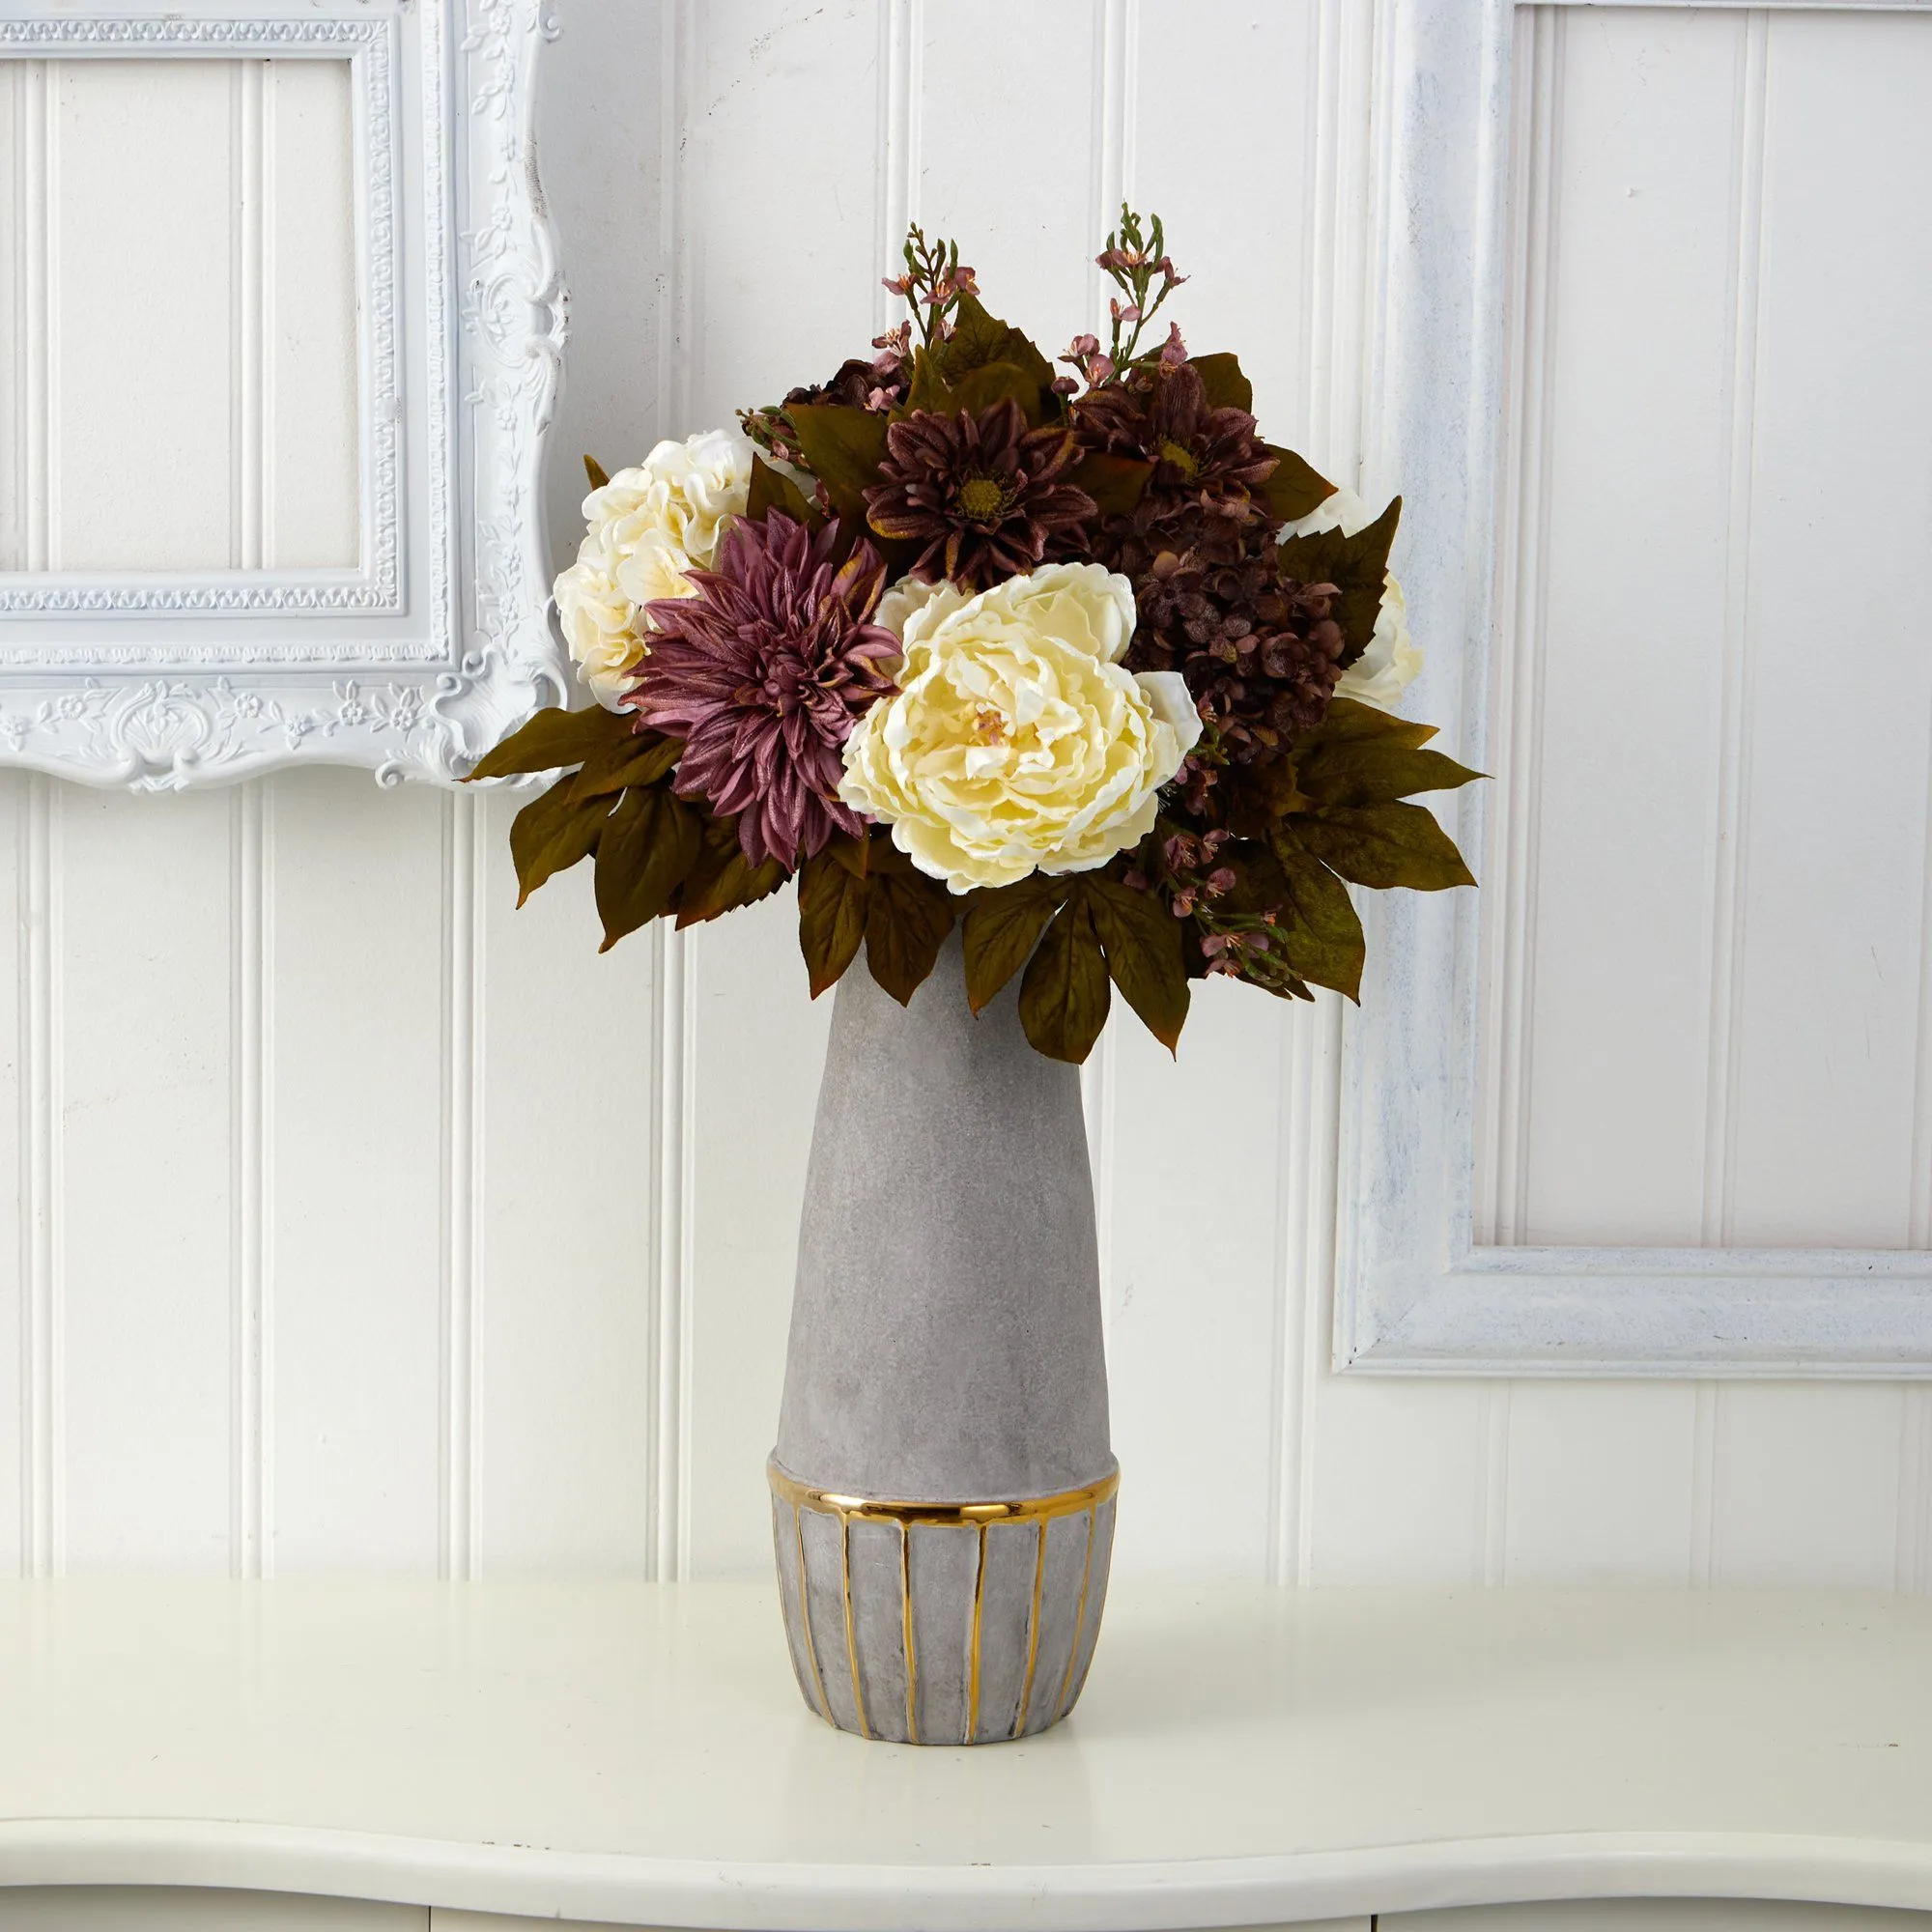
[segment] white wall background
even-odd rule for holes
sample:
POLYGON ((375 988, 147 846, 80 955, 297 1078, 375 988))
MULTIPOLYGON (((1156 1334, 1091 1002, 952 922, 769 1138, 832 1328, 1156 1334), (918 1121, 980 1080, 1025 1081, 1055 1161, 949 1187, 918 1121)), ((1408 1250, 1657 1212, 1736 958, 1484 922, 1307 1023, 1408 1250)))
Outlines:
MULTIPOLYGON (((786 901, 598 957, 586 881, 568 876, 515 914, 503 799, 378 792, 365 777, 317 772, 188 798, 127 798, 0 774, 0 1258, 1 1571, 571 1568, 708 1575, 767 1560, 762 1462, 776 1411, 796 1214, 825 1014, 807 1001, 786 901)), ((1492 856, 1492 1209, 1497 1238, 1925 1240, 1927 1085, 1904 1048, 1922 1039, 1927 675, 1885 612, 1908 591, 1883 575, 1924 504, 1931 405, 1909 335, 1930 291, 1924 116, 1932 19, 1627 10, 1526 15, 1518 460, 1524 502, 1499 849, 1492 856), (1871 511, 1860 558, 1806 547, 1814 465, 1871 511), (1804 904, 1805 854, 1861 837, 1834 901, 1804 904), (1649 815, 1628 842, 1603 806, 1636 761, 1649 815), (1845 221, 1831 190, 1878 178, 1902 201, 1845 221), (1918 425, 1875 473, 1863 430, 1874 412, 1918 425), (1807 727, 1849 794, 1819 804, 1807 727)), ((567 0, 545 77, 544 160, 577 299, 550 515, 561 554, 573 542, 580 448, 611 466, 834 366, 888 316, 878 278, 908 214, 959 237, 993 305, 1057 346, 1103 307, 1090 258, 1122 192, 1163 213, 1190 284, 1178 311, 1196 348, 1239 347, 1269 430, 1345 482, 1362 478, 1367 233, 1379 131, 1375 0, 636 0, 619 9, 567 0)), ((1118 1565, 1298 1580, 1932 1583, 1932 1419, 1918 1391, 1885 1385, 1395 1382, 1326 1372, 1340 1012, 1208 986, 1176 1066, 1132 1028, 1110 1035, 1089 1076, 1120 1451, 1129 1479, 1118 1565)), ((156 214, 206 315, 123 301, 130 265, 89 239, 78 187, 104 154, 63 110, 69 77, 15 70, 0 101, 9 541, 25 563, 99 539, 243 559, 290 518, 325 546, 340 482, 316 401, 338 288, 278 289, 312 213, 273 201, 277 79, 201 74, 188 192, 156 214), (235 381, 237 341, 288 373, 281 389, 235 381), (116 414, 99 401, 151 355, 160 374, 116 414), (201 409, 163 433, 153 404, 190 393, 201 409)), ((139 75, 107 78, 163 120, 185 110, 139 75)))

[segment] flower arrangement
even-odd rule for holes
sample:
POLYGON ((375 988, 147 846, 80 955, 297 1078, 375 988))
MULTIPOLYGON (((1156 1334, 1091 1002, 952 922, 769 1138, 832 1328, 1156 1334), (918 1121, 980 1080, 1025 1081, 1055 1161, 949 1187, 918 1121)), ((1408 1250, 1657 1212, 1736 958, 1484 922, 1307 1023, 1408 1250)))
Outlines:
POLYGON ((476 765, 472 779, 560 772, 515 819, 510 839, 523 895, 588 857, 607 947, 660 916, 684 926, 758 900, 797 878, 801 942, 814 998, 864 950, 878 984, 906 1003, 957 923, 974 1011, 1020 975, 1019 1016, 1035 1048, 1061 1061, 1084 1061, 1105 1021, 1113 987, 1172 1050, 1196 979, 1221 975, 1301 1000, 1320 984, 1357 997, 1365 944, 1347 886, 1435 890, 1474 883, 1454 844, 1413 797, 1479 776, 1425 744, 1435 733, 1390 709, 1421 666, 1387 561, 1401 501, 1378 514, 1259 433, 1249 384, 1233 354, 1190 355, 1178 326, 1150 327, 1182 278, 1167 256, 1161 223, 1125 210, 1097 263, 1115 284, 1109 342, 1078 334, 1056 369, 1027 336, 988 313, 955 245, 910 231, 895 291, 911 314, 831 378, 607 476, 591 460, 584 543, 554 587, 561 628, 595 706, 542 711, 476 765))

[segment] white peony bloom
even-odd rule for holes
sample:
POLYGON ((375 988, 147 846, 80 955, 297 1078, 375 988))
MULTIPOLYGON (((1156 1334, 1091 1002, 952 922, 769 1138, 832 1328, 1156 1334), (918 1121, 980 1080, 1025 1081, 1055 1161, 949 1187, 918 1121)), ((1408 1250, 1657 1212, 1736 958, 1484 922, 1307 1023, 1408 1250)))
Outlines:
POLYGON ((661 440, 641 464, 620 471, 582 501, 587 529, 576 564, 558 577, 554 590, 566 640, 585 685, 608 708, 620 709, 636 667, 647 653, 648 622, 641 608, 654 600, 690 595, 689 570, 712 566, 724 522, 747 509, 753 445, 736 429, 705 432, 682 441, 661 440))
POLYGON ((1361 658, 1346 669, 1336 687, 1337 694, 1390 711, 1397 707, 1404 692, 1421 670, 1424 660, 1422 651, 1412 641, 1407 626, 1406 600, 1399 582, 1391 573, 1386 579, 1372 638, 1361 658))
POLYGON ((1033 872, 1066 873, 1096 868, 1152 829, 1159 787, 1172 779, 1201 733, 1201 721, 1178 672, 1131 674, 1121 667, 1137 620, 1129 581, 1092 563, 1046 566, 970 597, 947 584, 900 610, 905 652, 897 693, 871 707, 845 743, 842 800, 892 828, 894 842, 922 869, 958 893, 1014 883, 1033 872))
MULTIPOLYGON (((1385 586, 1371 641, 1361 657, 1344 671, 1335 694, 1393 711, 1403 693, 1423 668, 1423 652, 1413 643, 1407 627, 1406 598, 1392 572, 1385 577, 1385 586)), ((1375 520, 1375 513, 1354 491, 1339 488, 1312 513, 1284 526, 1283 536, 1311 535, 1338 529, 1345 535, 1353 535, 1375 520)))

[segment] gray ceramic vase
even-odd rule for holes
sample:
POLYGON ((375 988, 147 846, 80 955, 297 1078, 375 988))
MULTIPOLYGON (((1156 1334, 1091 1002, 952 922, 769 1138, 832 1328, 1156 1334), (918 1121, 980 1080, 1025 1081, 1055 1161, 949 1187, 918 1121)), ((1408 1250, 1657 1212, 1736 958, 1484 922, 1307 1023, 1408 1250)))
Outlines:
POLYGON ((967 1006, 957 936, 904 1009, 856 961, 838 986, 811 1149, 781 1421, 770 1472, 780 1589, 794 1665, 807 1702, 837 1727, 881 1741, 959 1745, 1024 1737, 1057 1723, 1078 1699, 1097 1637, 1111 1556, 1118 1474, 1110 1444, 1092 1187, 1077 1070, 1036 1054, 1020 1028, 1013 986, 976 1019, 967 1006))

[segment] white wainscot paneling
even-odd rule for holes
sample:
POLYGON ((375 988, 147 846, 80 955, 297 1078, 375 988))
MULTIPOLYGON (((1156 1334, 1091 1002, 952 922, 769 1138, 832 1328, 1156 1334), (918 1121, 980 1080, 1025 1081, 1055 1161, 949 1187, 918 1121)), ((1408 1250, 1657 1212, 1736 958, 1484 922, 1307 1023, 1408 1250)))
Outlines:
POLYGON ((1932 133, 1914 107, 1932 86, 1932 19, 1867 13, 1658 13, 1615 8, 1524 15, 1533 117, 1516 177, 1529 233, 1521 291, 1520 537, 1496 756, 1501 777, 1489 872, 1488 1044, 1479 1240, 1900 1249, 1931 1244, 1925 868, 1932 672, 1911 607, 1932 509, 1932 380, 1911 348, 1932 285, 1932 133))
POLYGON ((10 236, 0 311, 0 356, 18 373, 0 421, 0 472, 11 480, 0 519, 0 570, 186 572, 356 564, 360 546, 355 255, 350 70, 346 59, 91 59, 0 61, 0 135, 10 236))
MULTIPOLYGON (((518 800, 380 792, 351 774, 297 775, 189 802, 108 800, 0 774, 0 1077, 1 1251, 0 1571, 75 1568, 747 1571, 770 1561, 760 1471, 776 1416, 798 1208, 826 1010, 807 1001, 788 897, 688 935, 639 934, 600 958, 585 873, 564 876, 518 911, 503 841, 518 800)), ((889 318, 880 275, 908 215, 957 232, 996 309, 1034 325, 1050 350, 1102 310, 1091 256, 1122 193, 1161 210, 1189 281, 1175 309, 1195 347, 1241 349, 1265 426, 1346 481, 1362 476, 1371 225, 1386 46, 1368 0, 1225 8, 1219 28, 1275 106, 1244 137, 1252 195, 1197 138, 1219 101, 1212 72, 1181 54, 1191 10, 1155 0, 1060 10, 1043 26, 1059 60, 1015 72, 963 4, 571 9, 545 71, 546 171, 577 293, 577 331, 550 486, 559 548, 574 547, 579 449, 615 465, 837 364, 889 318), (747 215, 742 172, 807 166, 817 181, 810 251, 747 215), (1063 191, 1015 208, 992 156, 1048 157, 1063 191), (769 326, 769 291, 804 285, 783 330, 769 326)), ((1328 1371, 1342 1014, 1204 988, 1177 1065, 1122 1019, 1088 1070, 1119 1446, 1130 1485, 1119 1556, 1122 1580, 1161 1571, 1322 1580, 1932 1582, 1932 1415, 1917 1388, 1369 1381, 1328 1371)), ((1542 1238, 1704 1237, 1712 877, 1729 594, 1738 148, 1759 59, 1767 129, 1800 124, 1872 76, 1833 52, 1863 21, 1588 12, 1538 36, 1531 76, 1563 77, 1558 244, 1548 272, 1548 490, 1540 882, 1530 896, 1499 849, 1489 903, 1533 909, 1526 1053, 1536 1072, 1515 1182, 1486 1182, 1501 1238, 1542 1238), (1648 838, 1647 872, 1606 850, 1599 800, 1631 755, 1694 834, 1648 838), (1591 963, 1636 923, 1597 917, 1566 882, 1586 859, 1650 918, 1643 1010, 1591 963), (1646 1122, 1583 1104, 1592 1079, 1651 1111, 1646 1122), (1640 411, 1591 400, 1618 382, 1655 399, 1640 411), (1601 475, 1614 454, 1647 488, 1619 494, 1601 475)), ((1765 1213, 1818 1209, 1862 1240, 1880 1197, 1824 1196, 1776 1143, 1883 1072, 1847 1048, 1827 1087, 1804 1057, 1863 1013, 1899 1037, 1849 953, 1821 955, 1786 1094, 1752 1087, 1776 1070, 1769 989, 1803 937, 1759 938, 1764 847, 1796 878, 1804 841, 1776 824, 1792 677, 1755 658, 1750 848, 1740 987, 1732 1239, 1787 1238, 1765 1213)), ((1799 439, 1836 450, 1788 354, 1858 409, 1860 369, 1772 328, 1756 360, 1753 461, 1799 439)), ((262 444, 263 540, 311 561, 340 547, 331 448, 262 444)), ((1786 314, 1813 259, 1843 279, 1862 229, 1834 241, 1770 143, 1760 310, 1786 314)), ((300 249, 277 246, 269 345, 325 374, 345 327, 300 249)), ((327 62, 275 77, 276 180, 321 170, 333 99, 327 62)), ((1834 750, 1867 833, 1916 918, 1918 821, 1867 791, 1906 769, 1895 747, 1868 773, 1834 750)), ((1758 487, 1750 521, 1764 622, 1807 596, 1799 542, 1758 487)), ((228 455, 210 468, 208 545, 240 542, 228 455)), ((233 327, 233 255, 209 242, 211 327, 233 327)), ((1890 516, 1912 478, 1862 491, 1835 474, 1830 500, 1890 516)), ((1839 140, 1915 139, 1897 116, 1836 114, 1839 140)), ((1841 592, 1863 598, 1905 540, 1888 528, 1841 592)), ((1872 1128, 1868 1184, 1899 1190, 1903 1156, 1872 1128)), ((1904 648, 1882 605, 1857 613, 1879 657, 1904 648)), ((227 117, 183 151, 227 168, 227 117)), ((1904 87, 1925 20, 1890 23, 1904 87)), ((1454 708, 1438 668, 1416 689, 1419 716, 1454 708)), ((1885 954, 1886 988, 1918 970, 1885 954)))
POLYGON ((247 1520, 237 1559, 245 1570, 247 1539, 258 1533, 270 1574, 350 1564, 434 1570, 448 1494, 445 1309, 466 1282, 450 1282, 451 1175, 445 1084, 457 988, 450 968, 449 896, 458 874, 447 842, 453 802, 419 789, 387 796, 354 775, 300 772, 247 788, 263 814, 259 1134, 261 1254, 242 1257, 239 1294, 260 1306, 262 1415, 241 1423, 262 1431, 261 1526, 247 1520))
POLYGON ((48 834, 59 874, 53 889, 50 1170, 55 1179, 53 1423, 59 1449, 54 1537, 71 1570, 149 1566, 226 1569, 229 1523, 230 1261, 236 1196, 230 1151, 234 1041, 231 1026, 230 799, 213 794, 151 801, 53 786, 48 834))

